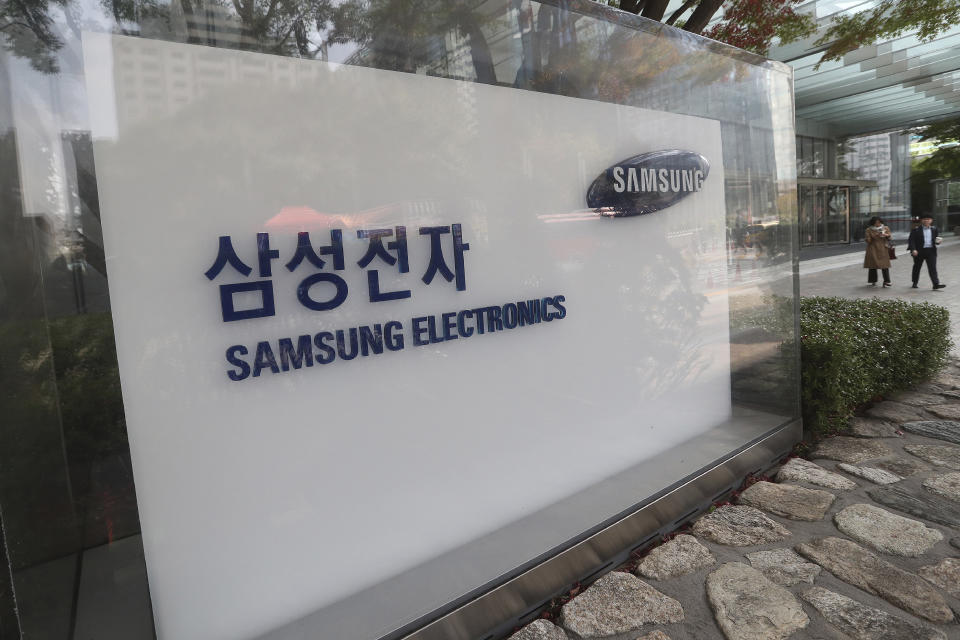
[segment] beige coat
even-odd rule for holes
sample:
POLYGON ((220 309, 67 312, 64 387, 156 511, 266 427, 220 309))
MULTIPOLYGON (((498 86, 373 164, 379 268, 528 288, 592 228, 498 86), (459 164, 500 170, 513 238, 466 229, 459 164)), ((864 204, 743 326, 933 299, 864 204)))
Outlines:
POLYGON ((889 233, 889 227, 883 226, 883 232, 876 232, 873 227, 867 227, 865 238, 867 244, 863 268, 878 269, 885 269, 891 266, 887 245, 888 238, 882 236, 882 233, 889 233))

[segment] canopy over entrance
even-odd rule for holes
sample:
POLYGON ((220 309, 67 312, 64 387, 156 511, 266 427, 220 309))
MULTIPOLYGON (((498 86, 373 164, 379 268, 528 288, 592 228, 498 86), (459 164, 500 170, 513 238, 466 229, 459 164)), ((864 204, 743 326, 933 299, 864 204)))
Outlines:
POLYGON ((816 69, 823 47, 816 48, 813 44, 823 33, 836 15, 856 13, 873 8, 877 0, 814 0, 801 6, 801 10, 815 15, 820 25, 819 33, 810 38, 770 50, 770 58, 790 64, 795 70, 796 117, 825 123, 836 138, 912 126, 936 121, 960 112, 960 26, 955 26, 929 42, 921 42, 915 31, 885 42, 863 47, 845 55, 842 60, 826 62, 816 69))

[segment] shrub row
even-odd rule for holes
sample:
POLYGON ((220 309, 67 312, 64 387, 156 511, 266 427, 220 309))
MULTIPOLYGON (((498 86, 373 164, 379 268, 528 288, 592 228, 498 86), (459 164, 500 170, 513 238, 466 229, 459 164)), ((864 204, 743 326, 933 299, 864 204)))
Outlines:
POLYGON ((824 297, 808 297, 800 300, 800 329, 802 392, 802 411, 806 429, 820 435, 842 429, 857 407, 931 377, 943 367, 951 347, 949 313, 945 308, 927 303, 909 303, 901 300, 859 299, 853 300, 824 297))

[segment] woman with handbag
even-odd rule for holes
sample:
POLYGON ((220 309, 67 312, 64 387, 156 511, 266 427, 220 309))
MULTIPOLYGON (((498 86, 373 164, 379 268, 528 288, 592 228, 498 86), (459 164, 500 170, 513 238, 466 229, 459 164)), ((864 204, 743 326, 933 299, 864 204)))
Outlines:
POLYGON ((890 238, 890 230, 879 217, 875 216, 869 220, 865 235, 866 251, 863 267, 868 269, 868 285, 876 286, 878 269, 882 270, 883 280, 883 287, 891 286, 889 271, 891 259, 895 259, 894 250, 890 238))

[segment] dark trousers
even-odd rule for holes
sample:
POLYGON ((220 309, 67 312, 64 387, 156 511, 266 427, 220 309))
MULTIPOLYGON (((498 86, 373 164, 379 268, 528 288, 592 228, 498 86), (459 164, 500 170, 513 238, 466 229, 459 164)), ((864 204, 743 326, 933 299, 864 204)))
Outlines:
MULTIPOLYGON (((878 279, 877 276, 877 269, 870 268, 868 271, 868 283, 876 283, 878 279)), ((891 282, 888 268, 881 269, 884 283, 889 283, 891 282)))
POLYGON ((929 276, 934 286, 939 285, 939 282, 936 263, 937 263, 937 250, 934 248, 922 248, 918 250, 918 255, 913 257, 914 263, 912 273, 912 281, 914 285, 918 284, 922 264, 926 261, 929 276))

